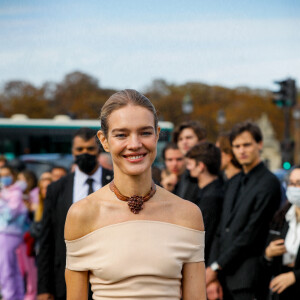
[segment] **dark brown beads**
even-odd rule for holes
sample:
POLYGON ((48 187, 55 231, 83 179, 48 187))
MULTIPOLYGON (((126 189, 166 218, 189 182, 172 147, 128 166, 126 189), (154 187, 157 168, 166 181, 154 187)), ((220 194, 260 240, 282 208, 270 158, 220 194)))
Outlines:
POLYGON ((129 209, 135 214, 138 214, 143 208, 143 206, 144 202, 148 201, 155 193, 156 191, 156 187, 153 181, 152 184, 150 191, 145 196, 141 196, 135 195, 131 197, 128 197, 121 194, 115 185, 113 181, 112 181, 109 186, 112 192, 114 192, 118 199, 123 200, 121 201, 126 201, 128 204, 129 209))

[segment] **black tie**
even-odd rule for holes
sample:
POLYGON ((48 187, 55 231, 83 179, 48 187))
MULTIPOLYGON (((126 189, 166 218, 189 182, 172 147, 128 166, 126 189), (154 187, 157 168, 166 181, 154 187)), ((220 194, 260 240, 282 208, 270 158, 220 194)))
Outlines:
POLYGON ((94 192, 93 187, 93 180, 94 182, 93 178, 88 178, 86 181, 86 182, 88 185, 89 186, 88 191, 88 195, 94 192))

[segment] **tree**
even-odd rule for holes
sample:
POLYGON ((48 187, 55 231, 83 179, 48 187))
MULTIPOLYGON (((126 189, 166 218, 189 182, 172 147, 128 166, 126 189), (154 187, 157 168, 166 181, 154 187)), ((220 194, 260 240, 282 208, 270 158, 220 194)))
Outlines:
POLYGON ((62 83, 59 83, 56 88, 56 91, 54 97, 54 101, 55 109, 58 114, 65 114, 70 115, 77 118, 97 118, 99 114, 100 108, 104 103, 107 99, 114 91, 108 90, 104 90, 100 89, 97 79, 89 75, 77 71, 66 75, 62 83))
POLYGON ((5 84, 1 98, 2 100, 3 112, 4 116, 8 117, 16 113, 25 114, 29 117, 34 118, 45 118, 50 116, 51 114, 48 107, 48 101, 44 97, 44 88, 37 88, 27 82, 21 81, 11 81, 5 84))

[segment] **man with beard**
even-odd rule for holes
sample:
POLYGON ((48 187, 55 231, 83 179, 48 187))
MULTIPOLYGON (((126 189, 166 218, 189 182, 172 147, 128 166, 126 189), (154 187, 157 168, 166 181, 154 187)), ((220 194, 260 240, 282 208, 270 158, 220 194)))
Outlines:
POLYGON ((68 210, 72 204, 84 198, 108 183, 112 180, 112 172, 103 168, 98 164, 97 159, 99 152, 99 145, 96 139, 96 132, 88 128, 81 128, 74 134, 72 146, 72 153, 77 166, 74 172, 49 185, 44 205, 40 245, 40 252, 38 258, 38 300, 45 300, 52 299, 59 300, 66 299, 66 286, 64 277, 66 257, 66 249, 64 239, 64 229, 65 221, 68 210))

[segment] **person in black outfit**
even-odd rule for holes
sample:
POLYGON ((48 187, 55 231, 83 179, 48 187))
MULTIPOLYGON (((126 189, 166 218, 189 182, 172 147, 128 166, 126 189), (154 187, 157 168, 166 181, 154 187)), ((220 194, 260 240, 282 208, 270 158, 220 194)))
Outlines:
POLYGON ((277 212, 270 227, 269 235, 266 249, 262 260, 264 268, 264 277, 273 278, 269 284, 267 282, 266 286, 269 286, 271 293, 271 299, 278 300, 296 300, 300 298, 300 236, 299 232, 300 226, 300 168, 296 167, 290 174, 287 190, 288 203, 285 204, 284 207, 277 212))
POLYGON ((195 203, 201 209, 203 216, 206 234, 205 235, 205 260, 208 261, 211 249, 211 247, 219 221, 222 207, 223 198, 223 194, 222 184, 219 178, 219 176, 221 161, 220 151, 214 144, 207 142, 203 142, 196 145, 189 150, 186 155, 186 166, 192 177, 197 178, 199 188, 197 197, 195 203))
POLYGON ((216 146, 220 149, 221 153, 221 165, 222 177, 224 181, 225 182, 226 182, 236 175, 241 172, 242 168, 241 166, 236 159, 233 153, 232 148, 230 141, 230 132, 222 132, 224 133, 220 133, 218 137, 216 142, 216 146))
MULTIPOLYGON (((185 155, 193 146, 202 141, 205 141, 206 137, 206 131, 201 125, 198 121, 187 121, 180 124, 174 131, 173 138, 173 142, 176 143, 181 152, 185 155)), ((198 183, 196 178, 191 177, 187 169, 180 177, 177 185, 174 191, 175 194, 184 199, 185 199, 195 203, 198 191, 198 183)))
MULTIPOLYGON (((72 152, 77 166, 74 173, 69 174, 48 186, 46 197, 44 203, 44 210, 41 227, 40 250, 38 260, 38 300, 61 300, 66 299, 66 286, 64 277, 66 260, 66 248, 64 238, 64 227, 67 213, 71 205, 110 182, 113 179, 112 172, 99 166, 97 159, 99 152, 99 145, 96 139, 96 132, 88 128, 81 128, 74 135, 72 146, 72 152)), ((90 292, 89 299, 92 299, 90 292)))
POLYGON ((252 300, 257 297, 259 300, 259 287, 256 281, 260 272, 260 258, 264 250, 268 231, 269 224, 275 212, 279 208, 280 200, 280 184, 277 178, 265 167, 260 158, 260 154, 263 145, 261 132, 258 126, 250 122, 244 122, 234 126, 231 133, 230 138, 234 154, 238 161, 242 166, 243 172, 233 177, 228 183, 224 199, 220 223, 218 228, 216 237, 213 242, 212 249, 206 271, 206 276, 207 286, 218 278, 221 281, 224 293, 224 300, 232 299, 237 300, 252 300))

